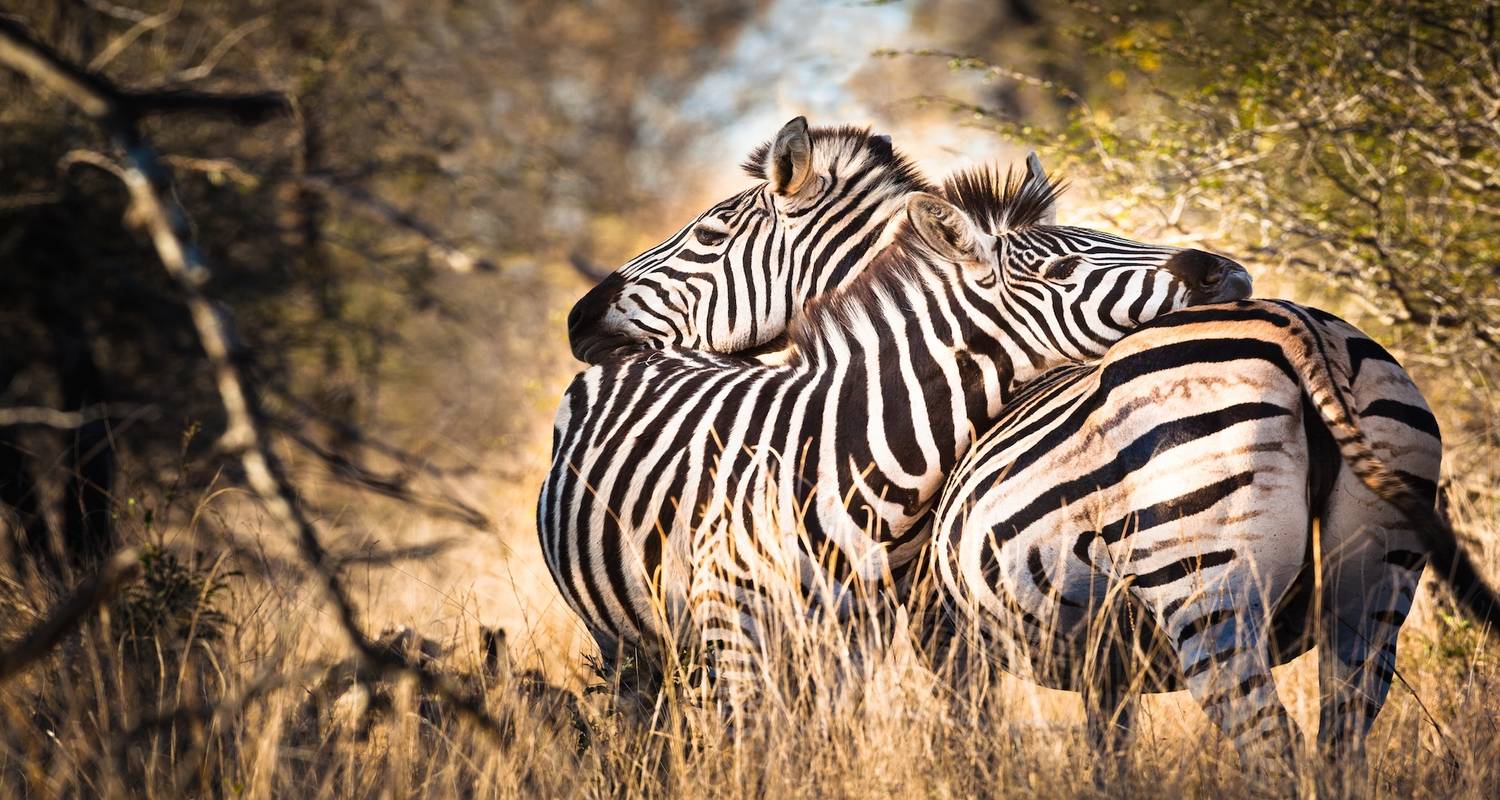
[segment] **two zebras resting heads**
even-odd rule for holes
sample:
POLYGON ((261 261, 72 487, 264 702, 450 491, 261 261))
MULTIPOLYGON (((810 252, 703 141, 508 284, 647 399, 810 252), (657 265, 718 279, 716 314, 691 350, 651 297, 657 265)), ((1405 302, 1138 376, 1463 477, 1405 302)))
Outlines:
POLYGON ((858 129, 810 129, 799 117, 744 163, 758 184, 710 208, 664 242, 627 263, 577 303, 568 320, 574 354, 596 365, 575 378, 558 409, 551 471, 539 499, 538 524, 547 563, 564 597, 590 628, 607 660, 627 648, 660 657, 686 640, 713 652, 718 691, 733 703, 754 672, 766 605, 793 582, 798 603, 842 612, 864 587, 930 586, 930 631, 940 658, 982 658, 1041 684, 1083 692, 1095 746, 1116 753, 1128 736, 1137 692, 1187 688, 1242 752, 1289 758, 1299 737, 1278 697, 1269 669, 1319 645, 1320 746, 1330 757, 1356 756, 1394 676, 1396 642, 1427 560, 1437 563, 1472 613, 1492 620, 1496 602, 1433 509, 1441 450, 1437 426, 1417 387, 1389 354, 1347 323, 1318 310, 1279 301, 1249 301, 1249 275, 1229 259, 1055 224, 1056 192, 1033 155, 1023 175, 967 171, 934 188, 883 138, 858 129), (757 364, 743 354, 771 341, 787 347, 778 363, 757 364))

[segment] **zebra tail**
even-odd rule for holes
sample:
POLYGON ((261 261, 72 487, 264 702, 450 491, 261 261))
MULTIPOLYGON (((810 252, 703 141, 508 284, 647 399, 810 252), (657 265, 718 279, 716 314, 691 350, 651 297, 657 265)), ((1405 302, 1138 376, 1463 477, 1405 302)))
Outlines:
POLYGON ((1292 364, 1303 381, 1303 386, 1336 443, 1342 457, 1357 478, 1377 496, 1396 507, 1414 527, 1426 547, 1439 578, 1446 581, 1457 605, 1473 619, 1500 629, 1500 596, 1483 578, 1469 555, 1460 549, 1458 537, 1450 523, 1404 479, 1380 458, 1359 426, 1352 387, 1330 361, 1328 344, 1306 312, 1288 303, 1278 303, 1291 322, 1288 329, 1293 346, 1287 348, 1292 364))

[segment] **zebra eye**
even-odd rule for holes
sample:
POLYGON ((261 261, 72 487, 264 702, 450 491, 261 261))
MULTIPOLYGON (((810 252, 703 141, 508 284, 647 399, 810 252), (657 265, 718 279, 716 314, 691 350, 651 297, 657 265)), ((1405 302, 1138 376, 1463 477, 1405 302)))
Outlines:
POLYGON ((1044 271, 1044 277, 1050 280, 1064 280, 1071 276, 1082 260, 1081 256, 1075 254, 1061 257, 1050 263, 1044 271))
POLYGON ((723 230, 700 225, 694 230, 694 236, 699 243, 705 246, 714 246, 723 242, 728 237, 728 231, 723 230))

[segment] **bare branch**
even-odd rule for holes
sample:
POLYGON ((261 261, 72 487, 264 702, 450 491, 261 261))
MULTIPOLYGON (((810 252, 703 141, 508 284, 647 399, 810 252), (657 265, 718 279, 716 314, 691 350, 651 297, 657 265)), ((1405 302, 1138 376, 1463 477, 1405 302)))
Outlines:
MULTIPOLYGON (((119 107, 124 95, 102 78, 77 69, 31 39, 15 24, 0 18, 0 62, 57 91, 91 115, 123 152, 124 181, 133 203, 132 213, 146 230, 168 275, 179 285, 213 374, 228 423, 221 444, 238 454, 249 485, 277 525, 292 537, 303 560, 316 576, 343 629, 362 661, 377 672, 411 674, 424 689, 437 695, 502 745, 507 741, 501 724, 487 711, 481 698, 459 686, 451 677, 384 649, 362 631, 356 608, 346 592, 311 518, 307 515, 276 454, 263 432, 263 417, 252 382, 232 351, 228 310, 214 304, 204 289, 213 273, 193 241, 186 213, 177 203, 169 172, 134 126, 134 117, 119 107)), ((45 652, 62 634, 47 629, 33 648, 45 652)), ((98 590, 84 598, 94 605, 104 593, 98 590)), ((115 574, 101 569, 101 578, 115 574)))
POLYGON ((82 0, 82 3, 98 13, 120 20, 134 22, 139 22, 145 19, 150 15, 145 12, 100 0, 82 0))
POLYGON ((422 473, 438 479, 476 474, 481 470, 476 466, 445 467, 434 464, 425 456, 371 436, 367 431, 340 418, 323 412, 306 401, 288 392, 282 387, 269 387, 269 391, 274 392, 281 402, 291 407, 306 419, 291 416, 271 418, 272 424, 283 429, 299 429, 311 424, 325 426, 340 438, 359 448, 366 448, 400 464, 403 470, 410 473, 422 473))
POLYGON ((270 25, 270 17, 262 16, 251 20, 235 28, 218 43, 198 65, 180 71, 173 77, 179 81, 192 81, 204 78, 211 74, 225 55, 247 36, 270 25))
POLYGON ((236 93, 216 93, 177 88, 164 88, 122 93, 123 106, 135 117, 184 113, 198 113, 227 116, 242 124, 257 124, 288 113, 290 106, 285 95, 278 92, 236 93))
POLYGON ((0 408, 0 427, 25 426, 44 427, 65 430, 76 428, 98 420, 114 417, 122 417, 137 412, 141 407, 100 404, 75 411, 65 411, 43 407, 22 407, 0 408))
POLYGON ((272 92, 238 94, 201 92, 172 88, 142 91, 122 90, 97 73, 83 69, 63 59, 50 48, 31 37, 20 24, 10 19, 0 18, 0 63, 25 75, 63 97, 91 117, 114 130, 147 116, 187 112, 226 115, 243 124, 255 124, 286 113, 290 107, 284 94, 272 92), (116 117, 117 123, 105 123, 105 117, 116 117))
POLYGON ((164 25, 176 18, 182 7, 182 0, 175 0, 162 12, 139 20, 124 33, 109 43, 88 65, 88 70, 92 72, 99 71, 143 35, 164 25))
POLYGON ((167 155, 161 160, 179 169, 208 174, 212 181, 227 179, 242 187, 252 188, 260 184, 260 178, 252 174, 230 159, 216 158, 200 158, 176 155, 167 155))
POLYGON ((309 436, 290 426, 281 426, 281 431, 320 460, 340 479, 371 492, 393 498, 414 506, 429 514, 456 520, 470 527, 483 531, 490 530, 490 520, 482 512, 453 497, 423 493, 411 486, 408 476, 399 474, 391 475, 380 474, 348 457, 323 446, 309 436))
POLYGON ((0 213, 20 210, 37 206, 54 204, 61 200, 61 195, 56 192, 32 192, 22 194, 0 197, 0 213))
POLYGON ((488 260, 472 255, 448 241, 442 235, 407 211, 397 208, 363 188, 325 174, 308 174, 296 179, 304 187, 343 199, 358 209, 384 222, 395 225, 423 240, 428 246, 429 254, 455 272, 462 273, 477 271, 490 272, 497 268, 488 260))
POLYGON ((93 167, 112 174, 123 179, 123 171, 117 162, 105 154, 85 148, 78 148, 69 151, 60 158, 57 163, 57 169, 59 173, 67 173, 73 166, 81 164, 93 167))

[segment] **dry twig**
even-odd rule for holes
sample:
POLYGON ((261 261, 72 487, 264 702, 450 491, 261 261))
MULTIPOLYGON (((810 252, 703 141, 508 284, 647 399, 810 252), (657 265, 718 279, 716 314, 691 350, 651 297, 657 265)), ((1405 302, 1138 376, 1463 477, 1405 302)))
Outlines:
POLYGON ((43 407, 25 407, 0 408, 0 428, 16 426, 33 426, 66 430, 80 427, 89 423, 103 419, 126 416, 136 411, 137 407, 100 404, 87 407, 76 411, 65 411, 43 407))
POLYGON ((429 256, 455 272, 462 273, 495 271, 496 267, 490 261, 473 255, 446 240, 441 234, 409 212, 396 207, 363 188, 325 174, 306 174, 297 179, 304 188, 341 199, 357 209, 386 223, 394 225, 422 239, 427 245, 429 256))

